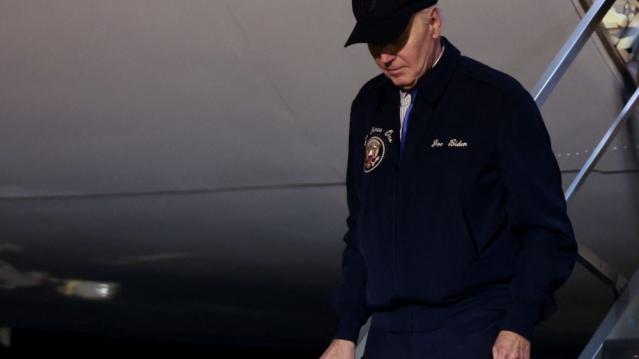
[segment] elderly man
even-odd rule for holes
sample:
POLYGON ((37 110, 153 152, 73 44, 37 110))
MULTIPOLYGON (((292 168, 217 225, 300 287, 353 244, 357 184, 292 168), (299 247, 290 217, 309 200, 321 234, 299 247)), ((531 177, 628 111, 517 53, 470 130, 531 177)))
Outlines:
POLYGON ((530 358, 533 327, 557 310, 554 292, 568 279, 577 258, 577 247, 561 186, 561 176, 541 114, 529 93, 513 77, 463 55, 441 32, 442 18, 435 0, 353 0, 353 8, 357 23, 346 45, 365 42, 382 73, 364 84, 351 105, 347 172, 348 230, 343 238, 346 244, 342 258, 343 284, 334 291, 331 304, 340 320, 333 341, 320 358, 352 358, 361 325, 372 315, 364 359, 391 358, 530 358))

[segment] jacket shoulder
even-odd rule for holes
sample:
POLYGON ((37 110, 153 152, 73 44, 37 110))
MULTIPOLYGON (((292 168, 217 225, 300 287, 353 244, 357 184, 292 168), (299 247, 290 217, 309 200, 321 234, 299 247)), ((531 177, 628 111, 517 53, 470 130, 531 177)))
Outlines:
POLYGON ((517 94, 521 95, 525 93, 531 95, 518 80, 512 76, 502 71, 496 69, 475 59, 465 56, 461 56, 460 61, 460 69, 466 80, 470 81, 482 88, 482 90, 491 92, 501 98, 509 97, 517 94))
POLYGON ((368 117, 366 113, 374 104, 378 102, 383 92, 385 79, 384 74, 379 74, 366 82, 359 90, 352 102, 350 116, 350 126, 352 131, 355 128, 361 128, 366 126, 368 117))
POLYGON ((380 74, 368 80, 359 90, 353 101, 353 107, 364 101, 374 99, 378 97, 382 91, 385 78, 384 74, 380 74))

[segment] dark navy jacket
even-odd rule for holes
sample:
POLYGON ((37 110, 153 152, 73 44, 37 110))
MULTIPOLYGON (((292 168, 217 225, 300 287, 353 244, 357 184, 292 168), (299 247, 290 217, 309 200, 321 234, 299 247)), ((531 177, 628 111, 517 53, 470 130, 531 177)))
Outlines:
POLYGON ((344 237, 346 245, 342 257, 343 283, 333 293, 331 304, 340 321, 334 337, 356 341, 360 328, 372 312, 404 304, 446 305, 489 288, 502 288, 507 294, 506 316, 501 329, 510 330, 530 339, 534 326, 557 310, 554 293, 569 277, 577 258, 577 247, 562 188, 560 171, 552 150, 549 136, 538 108, 528 91, 513 77, 465 56, 443 35, 444 52, 438 63, 420 78, 403 150, 400 157, 399 89, 382 74, 365 83, 353 101, 350 122, 347 173, 348 229, 344 237))

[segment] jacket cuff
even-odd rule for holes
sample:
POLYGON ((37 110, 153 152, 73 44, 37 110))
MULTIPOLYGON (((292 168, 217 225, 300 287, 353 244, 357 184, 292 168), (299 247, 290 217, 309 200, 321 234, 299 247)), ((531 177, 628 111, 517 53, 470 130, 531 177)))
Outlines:
POLYGON ((339 320, 337 330, 333 338, 336 339, 342 339, 349 340, 357 344, 357 340, 359 336, 359 332, 363 324, 361 321, 355 318, 343 318, 339 320))
POLYGON ((501 327, 502 330, 506 330, 514 332, 524 337, 531 342, 532 335, 534 330, 534 326, 537 324, 540 314, 540 309, 539 305, 518 301, 512 303, 510 308, 507 313, 506 317, 501 327))

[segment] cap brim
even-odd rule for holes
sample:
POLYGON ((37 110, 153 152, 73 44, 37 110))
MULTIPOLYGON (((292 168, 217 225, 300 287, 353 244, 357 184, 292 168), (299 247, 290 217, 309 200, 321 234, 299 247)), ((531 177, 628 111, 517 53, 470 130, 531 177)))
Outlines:
POLYGON ((370 43, 383 45, 392 42, 400 36, 406 28, 412 15, 413 14, 410 13, 406 14, 400 14, 392 18, 382 19, 368 19, 364 21, 357 22, 347 41, 344 46, 344 48, 356 43, 370 43))

